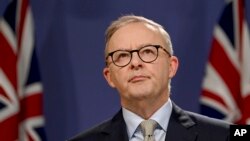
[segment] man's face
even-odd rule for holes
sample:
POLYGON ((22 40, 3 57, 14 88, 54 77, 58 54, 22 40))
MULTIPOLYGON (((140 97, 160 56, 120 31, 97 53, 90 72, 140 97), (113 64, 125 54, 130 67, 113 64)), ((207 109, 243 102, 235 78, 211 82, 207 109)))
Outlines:
MULTIPOLYGON (((171 57, 159 47, 158 52, 158 57, 155 61, 150 63, 146 63, 141 60, 136 52, 133 53, 131 62, 125 67, 119 67, 115 65, 112 61, 111 57, 108 57, 108 65, 103 72, 106 79, 110 86, 117 89, 120 94, 122 104, 127 104, 130 102, 147 99, 167 99, 169 95, 168 90, 169 79, 174 76, 178 66, 178 62, 177 58, 173 56, 171 57)), ((160 45, 166 48, 166 44, 163 37, 157 29, 150 25, 142 23, 131 23, 119 29, 114 33, 109 42, 108 47, 108 52, 119 50, 132 50, 139 49, 143 46, 148 45, 160 45)))

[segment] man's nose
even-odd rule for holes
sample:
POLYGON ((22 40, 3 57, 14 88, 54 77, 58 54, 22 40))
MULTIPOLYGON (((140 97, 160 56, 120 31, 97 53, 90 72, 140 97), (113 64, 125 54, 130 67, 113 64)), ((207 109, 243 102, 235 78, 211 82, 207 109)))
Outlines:
POLYGON ((143 62, 142 61, 139 56, 138 52, 133 52, 131 55, 131 60, 130 65, 135 67, 140 66, 141 66, 143 62))

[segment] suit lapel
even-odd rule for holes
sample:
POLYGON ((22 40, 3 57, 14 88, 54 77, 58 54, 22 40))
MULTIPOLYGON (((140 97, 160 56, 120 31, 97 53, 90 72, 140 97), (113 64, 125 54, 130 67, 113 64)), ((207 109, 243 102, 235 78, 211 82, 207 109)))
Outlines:
POLYGON ((173 107, 172 112, 167 130, 166 137, 165 141, 195 141, 196 137, 197 137, 197 133, 195 125, 196 123, 192 120, 188 114, 172 102, 173 103, 173 107))
POLYGON ((110 123, 111 124, 107 125, 102 131, 104 135, 105 134, 104 138, 101 140, 106 141, 129 141, 128 138, 127 130, 126 129, 126 125, 122 115, 122 110, 120 110, 113 118, 110 123))

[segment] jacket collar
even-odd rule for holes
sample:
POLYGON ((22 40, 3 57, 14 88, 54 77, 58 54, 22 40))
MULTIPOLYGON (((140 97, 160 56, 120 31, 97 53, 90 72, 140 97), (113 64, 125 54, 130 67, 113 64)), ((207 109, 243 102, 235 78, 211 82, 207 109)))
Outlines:
POLYGON ((120 108, 120 111, 112 118, 110 122, 112 122, 106 126, 102 129, 102 133, 104 134, 108 134, 108 136, 105 136, 107 137, 102 140, 105 141, 128 141, 128 136, 126 126, 124 119, 122 115, 122 111, 120 108))
POLYGON ((171 140, 184 141, 194 141, 196 138, 198 133, 197 132, 195 126, 196 124, 194 120, 183 110, 175 104, 173 102, 173 107, 172 112, 167 130, 166 136, 165 140, 167 141, 171 140))

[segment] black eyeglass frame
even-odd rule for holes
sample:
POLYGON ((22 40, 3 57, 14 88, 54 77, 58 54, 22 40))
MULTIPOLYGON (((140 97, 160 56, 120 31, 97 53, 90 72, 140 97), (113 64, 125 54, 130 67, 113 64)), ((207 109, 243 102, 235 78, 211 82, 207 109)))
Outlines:
POLYGON ((140 48, 141 49, 129 50, 131 51, 127 50, 116 50, 112 52, 108 53, 108 54, 105 59, 106 59, 106 66, 108 66, 108 64, 107 60, 109 56, 111 57, 112 61, 113 64, 119 67, 124 67, 126 66, 131 62, 132 58, 132 54, 133 52, 137 52, 137 54, 142 61, 146 63, 150 63, 155 61, 158 57, 158 51, 159 53, 158 49, 160 48, 164 50, 163 51, 167 53, 170 58, 172 56, 169 51, 165 50, 167 49, 165 48, 160 45, 146 45, 140 48), (113 59, 113 54, 118 51, 126 51, 130 53, 131 54, 130 61, 126 64, 121 66, 116 64, 114 60, 113 59), (144 48, 146 47, 150 47, 149 46, 155 47, 157 50, 157 55, 155 59, 151 61, 144 61, 139 54, 139 51, 144 48))

